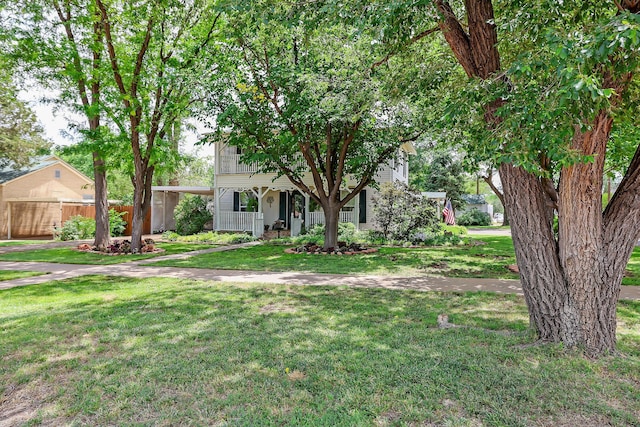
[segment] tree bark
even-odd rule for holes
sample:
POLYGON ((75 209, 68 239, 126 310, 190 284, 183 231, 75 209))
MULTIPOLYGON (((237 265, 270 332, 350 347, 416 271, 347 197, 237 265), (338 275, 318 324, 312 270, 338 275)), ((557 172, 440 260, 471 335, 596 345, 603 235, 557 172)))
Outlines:
MULTIPOLYGON (((640 233, 640 148, 637 152, 617 192, 603 214, 601 196, 605 154, 613 120, 609 112, 602 111, 584 127, 590 131, 582 132, 577 125, 571 147, 586 156, 593 156, 594 161, 562 167, 557 190, 549 178, 539 178, 520 167, 505 163, 498 167, 504 190, 503 204, 510 217, 512 234, 524 295, 528 306, 531 324, 542 340, 563 343, 569 347, 581 347, 590 357, 615 352, 616 340, 616 307, 625 267, 640 233), (559 229, 556 237, 553 227, 554 212, 557 208, 559 229)), ((435 2, 441 14, 440 26, 454 54, 469 77, 487 78, 499 72, 500 66, 496 43, 491 0, 466 1, 469 35, 465 32, 446 1, 435 2)), ((605 74, 605 84, 621 95, 631 75, 616 80, 605 74)), ((500 121, 493 115, 497 102, 486 106, 485 120, 490 127, 498 125, 500 121)))
POLYGON ((338 236, 339 213, 341 208, 339 204, 338 205, 330 203, 326 205, 323 205, 323 209, 325 217, 325 238, 323 250, 328 251, 337 248, 338 242, 337 236, 338 236))
POLYGON ((94 244, 99 250, 104 250, 109 245, 110 239, 109 212, 107 188, 106 171, 104 159, 95 151, 93 155, 95 194, 95 212, 96 230, 94 244))
POLYGON ((151 189, 154 170, 154 166, 148 166, 149 158, 142 159, 140 156, 140 149, 137 143, 139 136, 137 132, 133 132, 135 144, 133 144, 134 152, 134 158, 135 174, 132 180, 134 188, 134 199, 132 225, 131 247, 132 253, 140 253, 142 246, 142 240, 144 225, 144 220, 151 206, 151 189))

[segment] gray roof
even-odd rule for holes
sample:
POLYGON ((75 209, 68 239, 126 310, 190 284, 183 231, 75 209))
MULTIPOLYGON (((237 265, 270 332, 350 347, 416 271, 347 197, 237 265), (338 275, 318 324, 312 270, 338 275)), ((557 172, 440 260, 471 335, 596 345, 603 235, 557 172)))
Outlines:
POLYGON ((466 203, 476 205, 481 205, 486 203, 485 196, 482 194, 465 194, 467 195, 462 195, 461 197, 466 203))
POLYGON ((0 168, 0 185, 18 178, 29 173, 39 170, 56 163, 60 160, 52 156, 42 156, 33 159, 31 165, 22 167, 15 169, 13 162, 4 167, 0 168))

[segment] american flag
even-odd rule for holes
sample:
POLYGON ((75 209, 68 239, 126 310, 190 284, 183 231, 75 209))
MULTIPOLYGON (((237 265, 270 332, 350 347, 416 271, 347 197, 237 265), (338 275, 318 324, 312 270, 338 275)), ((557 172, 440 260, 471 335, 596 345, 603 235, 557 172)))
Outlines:
POLYGON ((445 224, 450 225, 455 225, 455 217, 453 209, 451 203, 450 199, 448 199, 442 212, 444 217, 445 224))

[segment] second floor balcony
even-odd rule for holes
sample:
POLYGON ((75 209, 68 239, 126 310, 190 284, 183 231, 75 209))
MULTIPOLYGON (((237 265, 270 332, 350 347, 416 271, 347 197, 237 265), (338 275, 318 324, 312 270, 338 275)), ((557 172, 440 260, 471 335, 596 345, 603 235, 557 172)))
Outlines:
MULTIPOLYGON (((247 163, 241 160, 243 154, 221 154, 218 164, 216 174, 223 175, 243 174, 248 175, 259 173, 259 168, 257 162, 247 163)), ((381 165, 378 170, 378 179, 382 182, 397 180, 405 182, 408 180, 408 169, 406 164, 400 162, 393 165, 394 167, 387 165, 381 165)), ((302 167, 306 166, 303 159, 300 159, 295 167, 302 167)))

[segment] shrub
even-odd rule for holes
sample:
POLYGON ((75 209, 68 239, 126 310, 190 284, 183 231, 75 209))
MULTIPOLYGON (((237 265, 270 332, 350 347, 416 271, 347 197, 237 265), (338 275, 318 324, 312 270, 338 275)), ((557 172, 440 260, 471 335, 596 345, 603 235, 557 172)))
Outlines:
POLYGON ((493 224, 491 218, 489 214, 484 212, 480 212, 478 209, 474 208, 460 215, 457 219, 458 225, 469 226, 485 226, 493 224))
POLYGON ((95 234, 96 225, 95 224, 95 219, 77 215, 72 217, 64 223, 62 227, 59 231, 59 239, 64 241, 86 239, 92 238, 95 234))
POLYGON ((212 219, 212 215, 207 209, 207 203, 202 197, 187 194, 178 204, 175 209, 176 231, 181 235, 189 235, 198 233, 204 230, 205 224, 212 219))
POLYGON ((175 232, 168 231, 162 234, 164 240, 171 241, 175 241, 187 243, 199 243, 222 244, 233 244, 249 242, 257 240, 252 236, 245 233, 218 233, 213 231, 183 236, 175 232))
POLYGON ((423 231, 415 233, 410 242, 414 245, 436 246, 451 245, 458 245, 464 243, 464 239, 462 238, 462 234, 466 233, 466 229, 463 227, 456 227, 462 229, 464 233, 445 230, 435 232, 431 231, 423 231))
POLYGON ((382 186, 378 195, 373 200, 373 210, 375 221, 386 239, 401 241, 410 241, 416 230, 425 228, 435 232, 439 227, 435 204, 425 199, 417 192, 409 188, 406 184, 397 181, 393 183, 387 183, 382 186))
POLYGON ((117 236, 121 236, 126 228, 126 222, 123 218, 126 212, 118 212, 113 209, 109 209, 109 218, 110 236, 114 237, 117 236))
MULTIPOLYGON (((300 236, 295 238, 295 243, 299 244, 314 243, 312 244, 322 245, 324 241, 325 228, 325 224, 316 224, 309 229, 306 234, 300 236)), ((338 241, 343 241, 349 243, 354 242, 359 235, 354 224, 349 222, 340 222, 338 225, 338 241)))

